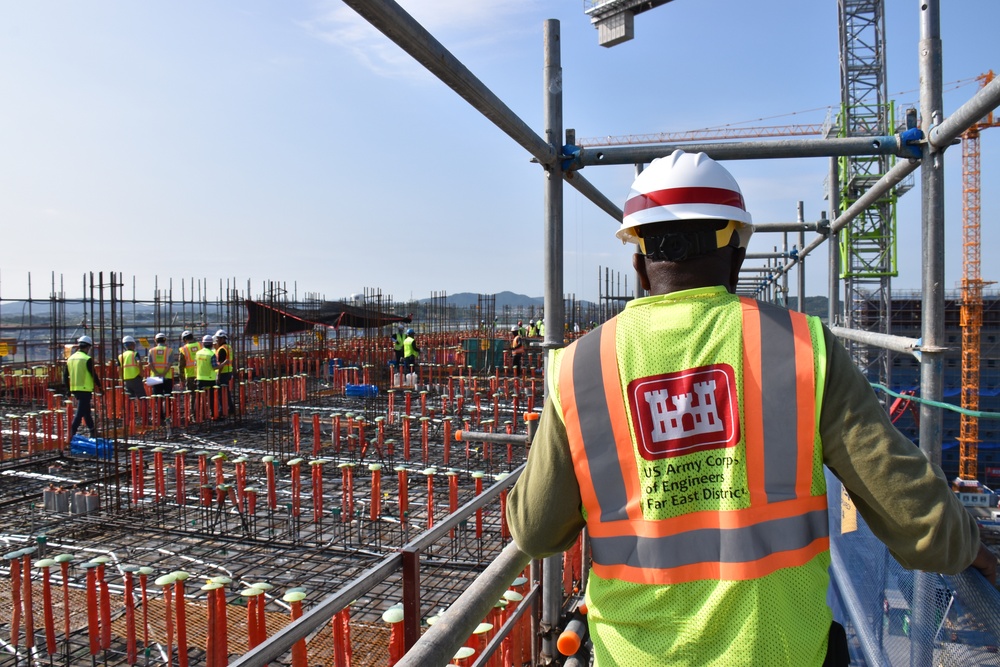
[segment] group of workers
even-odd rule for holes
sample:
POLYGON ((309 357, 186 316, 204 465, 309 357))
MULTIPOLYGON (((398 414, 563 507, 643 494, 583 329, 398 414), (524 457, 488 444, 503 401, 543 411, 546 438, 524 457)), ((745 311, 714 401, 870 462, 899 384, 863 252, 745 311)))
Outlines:
MULTIPOLYGON (((133 336, 125 336, 122 340, 124 351, 116 357, 119 372, 126 394, 134 399, 146 396, 145 386, 150 385, 152 395, 171 395, 174 387, 174 362, 176 358, 184 390, 192 391, 228 386, 228 405, 230 412, 236 411, 232 382, 236 367, 236 360, 226 330, 220 329, 213 335, 203 335, 200 345, 191 331, 185 330, 181 336, 182 345, 175 351, 167 346, 167 336, 163 333, 154 334, 154 344, 143 363, 136 348, 137 342, 133 336), (143 365, 147 377, 143 380, 143 365)), ((101 383, 95 369, 92 354, 93 342, 90 336, 83 335, 78 339, 76 349, 67 360, 63 378, 77 402, 77 409, 70 428, 69 439, 74 438, 82 421, 89 428, 91 437, 96 437, 96 429, 91 409, 92 394, 101 391, 101 383)))

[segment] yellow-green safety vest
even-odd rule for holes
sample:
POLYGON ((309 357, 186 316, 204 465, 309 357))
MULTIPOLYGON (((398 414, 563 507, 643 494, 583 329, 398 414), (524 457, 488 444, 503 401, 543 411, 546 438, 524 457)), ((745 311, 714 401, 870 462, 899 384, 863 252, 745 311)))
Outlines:
POLYGON ((217 378, 217 370, 212 366, 212 361, 215 357, 214 351, 210 348, 201 348, 196 355, 197 380, 202 381, 215 381, 217 378))
POLYGON ((70 391, 79 391, 94 392, 94 379, 87 366, 92 357, 78 350, 67 359, 67 366, 70 379, 70 391))
POLYGON ((588 529, 593 563, 587 588, 588 618, 598 664, 712 666, 753 665, 818 667, 824 663, 832 614, 825 602, 830 562, 826 492, 818 425, 826 365, 823 331, 817 319, 733 295, 718 286, 635 300, 618 316, 549 359, 550 394, 564 420, 588 529))
POLYGON ((122 378, 127 381, 139 377, 141 371, 136 356, 135 350, 125 350, 119 357, 119 362, 121 366, 122 378))
POLYGON ((179 352, 185 360, 184 376, 189 379, 197 377, 197 370, 195 357, 200 348, 199 343, 195 342, 191 342, 183 345, 179 348, 179 352))

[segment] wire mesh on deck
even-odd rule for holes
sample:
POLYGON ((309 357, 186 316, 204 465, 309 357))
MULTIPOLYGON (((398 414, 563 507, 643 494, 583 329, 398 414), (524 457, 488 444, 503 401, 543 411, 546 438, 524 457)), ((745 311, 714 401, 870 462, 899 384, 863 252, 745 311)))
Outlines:
POLYGON ((907 667, 912 664, 932 664, 936 666, 1000 665, 1000 633, 1000 605, 996 602, 1000 596, 979 575, 970 573, 955 578, 907 570, 896 562, 849 502, 842 502, 842 484, 829 473, 827 479, 831 526, 832 583, 830 601, 836 619, 846 626, 853 665, 883 665, 887 667, 907 667), (981 586, 964 584, 976 577, 981 580, 981 586), (911 663, 911 653, 927 659, 911 663))

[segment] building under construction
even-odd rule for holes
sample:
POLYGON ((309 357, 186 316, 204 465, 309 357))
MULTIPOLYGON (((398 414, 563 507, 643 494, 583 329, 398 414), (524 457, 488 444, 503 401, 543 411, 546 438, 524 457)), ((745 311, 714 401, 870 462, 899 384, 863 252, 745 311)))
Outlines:
MULTIPOLYGON (((399 6, 387 0, 344 1, 518 143, 545 171, 544 311, 498 307, 490 294, 461 310, 437 294, 428 303, 397 303, 375 290, 339 303, 274 282, 259 287, 184 281, 155 286, 153 300, 142 301, 116 273, 86 276, 78 296, 53 276, 47 297, 2 295, 0 461, 6 575, 1 577, 0 664, 294 665, 586 665, 590 659, 581 603, 588 562, 585 536, 564 554, 533 562, 510 541, 505 515, 507 493, 522 469, 544 393, 543 350, 559 347, 619 310, 630 290, 607 289, 593 307, 563 295, 562 190, 566 183, 619 222, 624 213, 582 175, 586 167, 647 164, 679 147, 668 144, 586 147, 563 125, 558 21, 545 22, 544 132, 535 133, 399 6), (148 350, 150 337, 162 331, 173 348, 185 330, 210 338, 221 329, 229 334, 239 371, 232 384, 134 398, 125 394, 115 363, 126 335, 148 350), (63 379, 64 361, 78 336, 91 336, 103 389, 95 398, 96 438, 68 437, 75 407, 63 379), (510 327, 541 318, 545 327, 516 369, 509 347, 510 327), (414 327, 421 352, 418 365, 400 364, 393 334, 414 327)), ((874 385, 897 394, 896 417, 916 401, 915 438, 931 462, 942 460, 943 442, 959 441, 957 491, 979 520, 984 533, 1000 524, 997 496, 982 484, 977 426, 997 382, 989 372, 996 299, 984 297, 978 269, 978 202, 967 202, 964 292, 949 305, 943 290, 943 152, 967 131, 981 129, 1000 102, 1000 83, 987 76, 978 93, 947 117, 943 117, 939 0, 920 2, 920 107, 898 117, 886 92, 884 49, 885 14, 882 0, 838 0, 842 106, 837 132, 802 141, 698 143, 684 147, 720 159, 829 158, 828 219, 757 225, 758 232, 800 232, 795 250, 772 253, 759 281, 737 286, 737 293, 773 302, 798 270, 802 305, 802 261, 825 243, 829 251, 830 330, 844 340, 874 385), (918 301, 894 297, 896 201, 917 169, 921 169, 923 285, 918 301), (951 382, 961 394, 961 423, 952 437, 942 414, 951 382), (961 336, 961 377, 947 370, 961 336)), ((1000 664, 1000 595, 977 571, 948 576, 904 570, 866 525, 838 480, 827 473, 831 611, 846 629, 852 665, 1000 664)), ((667 2, 589 2, 603 44, 631 38, 633 15, 667 2)))
MULTIPOLYGON (((423 546, 416 570, 390 568, 338 614, 338 624, 311 635, 304 649, 310 664, 383 664, 395 629, 382 615, 403 601, 404 577, 414 577, 422 622, 451 603, 509 540, 504 521, 505 478, 525 461, 527 429, 542 400, 541 349, 529 348, 520 370, 513 367, 509 329, 539 317, 532 307, 495 312, 495 298, 486 294, 471 308, 449 306, 443 294, 421 304, 399 304, 373 290, 345 304, 297 294, 273 283, 252 297, 226 283, 211 298, 206 284, 180 282, 180 299, 168 287, 150 300, 124 299, 121 276, 97 274, 84 278, 84 297, 67 296, 60 279, 46 299, 3 297, 0 445, 7 574, 0 588, 12 605, 1 605, 0 622, 6 629, 3 664, 44 658, 56 664, 225 664, 225 655, 244 653, 289 621, 301 605, 338 592, 430 530, 445 517, 494 486, 491 501, 423 546), (237 362, 237 382, 219 390, 184 391, 182 382, 170 396, 127 396, 116 363, 125 335, 136 338, 140 357, 146 354, 156 333, 165 334, 176 359, 182 331, 209 333, 226 330, 237 362), (68 437, 74 406, 64 382, 65 359, 80 335, 90 335, 103 390, 95 398, 96 438, 68 437), (396 362, 393 335, 416 326, 421 359, 410 375, 396 362)), ((608 316, 588 306, 576 309, 589 320, 608 316)), ((605 299, 613 309, 623 300, 605 299)))

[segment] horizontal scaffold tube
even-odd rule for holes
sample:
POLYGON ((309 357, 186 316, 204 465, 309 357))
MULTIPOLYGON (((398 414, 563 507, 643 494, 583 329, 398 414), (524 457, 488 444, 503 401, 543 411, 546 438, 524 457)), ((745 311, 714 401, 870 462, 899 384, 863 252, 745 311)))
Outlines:
POLYGON ((678 149, 690 152, 703 152, 717 160, 779 159, 788 158, 900 154, 905 148, 896 135, 800 140, 783 140, 723 143, 664 144, 648 146, 630 146, 581 149, 574 166, 618 165, 648 163, 657 158, 668 155, 678 149))
POLYGON ((929 349, 921 346, 919 339, 868 331, 858 330, 841 327, 830 327, 830 331, 839 337, 848 339, 860 343, 872 345, 894 351, 912 354, 919 359, 920 352, 943 352, 944 348, 929 349))

